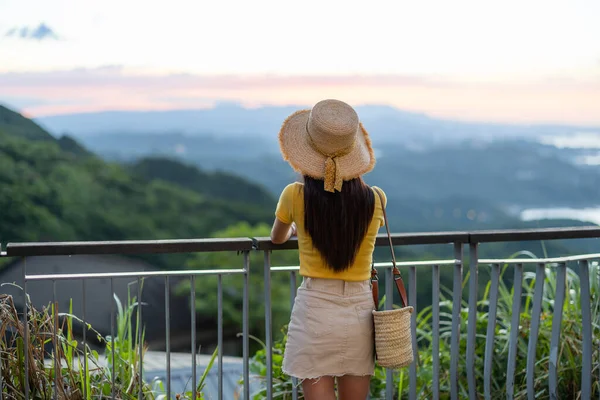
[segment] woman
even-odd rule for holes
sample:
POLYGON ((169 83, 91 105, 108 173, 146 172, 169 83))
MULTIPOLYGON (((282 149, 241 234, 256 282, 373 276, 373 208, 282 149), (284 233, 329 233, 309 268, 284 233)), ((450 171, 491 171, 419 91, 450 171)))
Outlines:
POLYGON ((279 134, 280 146, 284 159, 303 176, 303 183, 291 183, 282 192, 276 210, 276 217, 271 234, 272 242, 280 244, 297 234, 300 259, 300 271, 303 281, 298 291, 288 328, 288 339, 284 355, 283 372, 301 380, 305 399, 335 400, 335 380, 340 400, 363 400, 368 396, 370 379, 374 372, 374 339, 372 313, 374 306, 370 282, 371 265, 376 236, 383 223, 382 202, 385 207, 385 195, 379 188, 371 188, 363 182, 362 175, 373 169, 375 160, 369 137, 353 108, 344 102, 333 100, 325 100, 318 103, 310 110, 297 111, 286 119, 279 134))

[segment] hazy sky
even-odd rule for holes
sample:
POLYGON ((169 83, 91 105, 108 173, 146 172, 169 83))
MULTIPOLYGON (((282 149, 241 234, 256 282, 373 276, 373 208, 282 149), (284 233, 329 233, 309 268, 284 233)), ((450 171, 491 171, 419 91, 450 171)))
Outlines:
POLYGON ((300 1, 238 0, 198 1, 164 0, 0 0, 0 101, 33 115, 113 109, 159 109, 204 107, 223 100, 235 100, 251 106, 266 104, 311 104, 323 98, 336 97, 354 104, 377 103, 459 119, 525 122, 559 122, 600 125, 600 0, 409 1, 306 0, 300 1))

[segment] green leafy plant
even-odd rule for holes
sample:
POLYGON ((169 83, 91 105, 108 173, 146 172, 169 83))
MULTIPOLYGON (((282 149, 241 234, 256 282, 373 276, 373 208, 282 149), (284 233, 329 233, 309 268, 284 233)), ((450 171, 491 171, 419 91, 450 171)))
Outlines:
MULTIPOLYGON (((12 400, 25 399, 25 382, 28 381, 30 399, 54 399, 83 400, 110 398, 113 392, 117 398, 124 400, 136 400, 141 390, 143 400, 156 400, 165 399, 163 383, 157 380, 149 383, 139 379, 140 362, 139 339, 140 328, 142 344, 144 340, 144 328, 132 322, 135 309, 140 306, 138 299, 129 295, 125 305, 115 296, 117 307, 117 331, 115 337, 103 337, 88 324, 84 327, 97 336, 98 340, 106 346, 106 363, 101 363, 99 354, 86 344, 78 343, 73 333, 73 321, 84 322, 72 313, 72 301, 68 313, 59 313, 56 304, 51 304, 41 310, 36 310, 27 294, 28 324, 24 324, 15 307, 12 296, 0 293, 0 370, 2 398, 12 400), (25 377, 25 350, 27 346, 29 374, 25 377), (25 346, 25 336, 30 344, 25 346), (112 377, 113 363, 115 372, 112 377)), ((202 399, 206 378, 214 363, 218 350, 215 351, 194 392, 177 393, 178 399, 202 399)), ((142 345, 142 358, 147 349, 142 345)))
MULTIPOLYGON (((293 392, 294 384, 291 377, 283 373, 282 368, 284 351, 287 340, 287 324, 281 328, 281 338, 273 342, 272 357, 272 391, 274 399, 291 400, 293 392)), ((251 393, 252 399, 256 400, 266 398, 266 382, 264 378, 267 373, 267 347, 265 343, 252 335, 251 338, 260 346, 260 350, 257 351, 250 360, 250 372, 262 382, 261 388, 255 393, 251 393)), ((298 399, 304 399, 300 385, 298 385, 298 399)), ((243 386, 243 381, 238 382, 243 386)))

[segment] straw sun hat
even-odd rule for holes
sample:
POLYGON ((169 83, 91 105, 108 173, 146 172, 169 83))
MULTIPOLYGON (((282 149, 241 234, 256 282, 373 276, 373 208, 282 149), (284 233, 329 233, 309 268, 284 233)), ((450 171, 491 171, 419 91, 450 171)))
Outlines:
POLYGON ((292 114, 285 120, 279 133, 280 148, 284 159, 298 172, 313 178, 324 180, 325 190, 329 192, 341 191, 343 182, 360 176, 372 170, 375 164, 375 159, 369 135, 360 122, 357 113, 350 105, 338 100, 324 100, 319 102, 310 110, 300 110, 292 114))

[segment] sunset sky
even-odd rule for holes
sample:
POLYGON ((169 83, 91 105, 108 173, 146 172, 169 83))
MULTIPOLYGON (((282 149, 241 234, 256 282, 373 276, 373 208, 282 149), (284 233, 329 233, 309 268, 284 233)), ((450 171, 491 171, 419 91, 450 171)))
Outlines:
POLYGON ((170 0, 0 0, 0 102, 33 116, 102 110, 200 108, 222 101, 237 101, 251 107, 267 104, 309 105, 323 98, 338 98, 355 105, 376 103, 453 119, 510 122, 552 122, 600 126, 600 0, 400 1, 305 0, 301 1, 239 0, 198 1, 170 0))

